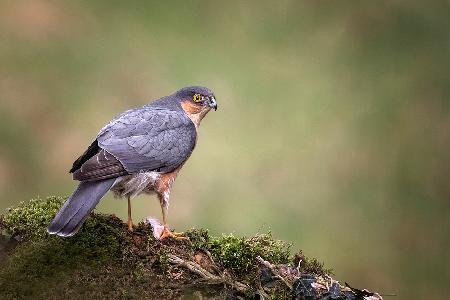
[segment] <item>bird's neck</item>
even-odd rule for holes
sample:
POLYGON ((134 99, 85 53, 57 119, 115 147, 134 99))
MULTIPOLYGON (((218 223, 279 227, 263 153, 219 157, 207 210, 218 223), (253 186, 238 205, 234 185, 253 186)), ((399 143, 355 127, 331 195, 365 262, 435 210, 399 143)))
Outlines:
POLYGON ((197 129, 200 125, 201 121, 209 111, 212 108, 205 106, 201 106, 193 104, 189 101, 185 101, 181 103, 181 106, 184 111, 194 124, 197 129))

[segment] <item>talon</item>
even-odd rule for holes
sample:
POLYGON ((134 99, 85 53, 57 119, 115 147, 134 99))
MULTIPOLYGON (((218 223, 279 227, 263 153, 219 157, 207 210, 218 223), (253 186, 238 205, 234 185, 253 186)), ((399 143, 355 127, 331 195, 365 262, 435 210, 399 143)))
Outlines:
POLYGON ((162 225, 160 221, 156 219, 151 217, 147 217, 144 222, 151 225, 153 230, 153 236, 158 240, 163 240, 170 237, 179 240, 189 240, 189 238, 183 235, 185 234, 171 231, 168 226, 164 225, 162 225))
POLYGON ((165 239, 169 237, 178 240, 189 240, 189 238, 185 236, 184 237, 184 233, 180 233, 171 231, 167 226, 164 226, 164 228, 161 234, 159 239, 161 240, 165 239))

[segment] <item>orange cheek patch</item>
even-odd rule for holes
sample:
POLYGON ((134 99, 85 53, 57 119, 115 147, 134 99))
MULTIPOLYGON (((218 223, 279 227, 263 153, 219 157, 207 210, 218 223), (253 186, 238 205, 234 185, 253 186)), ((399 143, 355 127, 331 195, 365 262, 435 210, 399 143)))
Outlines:
POLYGON ((189 115, 197 114, 201 112, 202 108, 202 106, 191 102, 190 100, 185 100, 181 102, 181 105, 184 111, 189 115))

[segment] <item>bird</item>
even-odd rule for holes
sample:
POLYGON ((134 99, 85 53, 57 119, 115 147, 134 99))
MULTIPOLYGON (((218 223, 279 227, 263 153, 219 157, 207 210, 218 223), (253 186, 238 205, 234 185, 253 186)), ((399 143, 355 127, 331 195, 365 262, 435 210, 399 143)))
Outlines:
POLYGON ((214 94, 209 88, 200 86, 190 86, 181 89, 170 95, 160 98, 141 107, 128 110, 116 116, 105 126, 101 129, 94 140, 81 156, 75 160, 70 171, 74 179, 80 182, 77 188, 65 202, 47 228, 47 233, 67 237, 75 235, 86 219, 105 194, 111 190, 118 198, 126 198, 128 202, 128 215, 127 226, 129 231, 133 231, 131 199, 141 194, 156 194, 162 210, 163 227, 158 238, 162 240, 169 237, 174 238, 183 238, 182 234, 171 231, 167 223, 170 194, 172 185, 179 172, 192 153, 197 143, 198 137, 198 129, 202 120, 211 109, 217 110, 217 102, 214 94))

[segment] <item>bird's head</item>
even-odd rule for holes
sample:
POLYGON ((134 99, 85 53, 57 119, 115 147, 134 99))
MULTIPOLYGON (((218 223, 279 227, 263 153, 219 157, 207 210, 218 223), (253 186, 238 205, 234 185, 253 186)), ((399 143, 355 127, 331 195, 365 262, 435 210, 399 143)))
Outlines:
POLYGON ((209 89, 205 87, 197 86, 192 86, 183 88, 176 92, 175 95, 180 102, 181 106, 188 116, 192 119, 198 120, 197 122, 193 120, 196 125, 198 125, 203 117, 212 109, 217 110, 217 103, 213 92, 209 89))
POLYGON ((183 88, 176 92, 176 94, 182 102, 189 102, 192 106, 203 107, 214 108, 214 110, 217 110, 217 105, 215 97, 213 92, 209 89, 205 87, 197 86, 187 87, 183 88))

